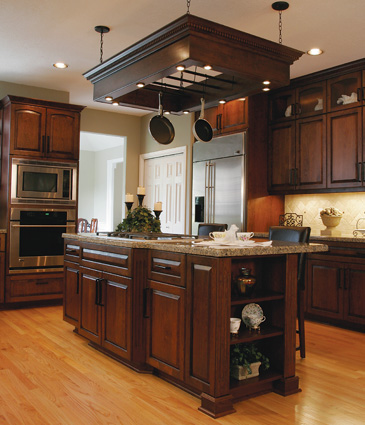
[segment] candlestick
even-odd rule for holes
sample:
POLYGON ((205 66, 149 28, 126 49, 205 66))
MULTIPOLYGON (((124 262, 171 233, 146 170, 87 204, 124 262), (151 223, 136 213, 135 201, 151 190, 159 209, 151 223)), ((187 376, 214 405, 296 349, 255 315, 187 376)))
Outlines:
POLYGON ((154 210, 155 215, 158 220, 162 212, 162 210, 154 210))
POLYGON ((143 194, 137 194, 137 195, 139 202, 139 206, 142 207, 143 201, 145 195, 143 194))
POLYGON ((142 187, 137 187, 137 195, 145 195, 145 187, 144 187, 140 186, 142 187))
POLYGON ((126 202, 128 201, 125 202, 128 212, 130 212, 131 208, 132 208, 133 202, 126 202))

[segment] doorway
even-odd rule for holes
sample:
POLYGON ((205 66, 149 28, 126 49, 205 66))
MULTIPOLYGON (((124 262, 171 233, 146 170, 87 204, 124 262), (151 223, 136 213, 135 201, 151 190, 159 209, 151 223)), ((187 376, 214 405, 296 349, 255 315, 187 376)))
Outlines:
POLYGON ((98 218, 98 231, 110 231, 115 229, 117 225, 122 221, 124 212, 125 178, 125 157, 126 139, 125 137, 86 132, 80 132, 80 139, 79 183, 78 206, 78 216, 86 219, 90 222, 91 218, 98 218))

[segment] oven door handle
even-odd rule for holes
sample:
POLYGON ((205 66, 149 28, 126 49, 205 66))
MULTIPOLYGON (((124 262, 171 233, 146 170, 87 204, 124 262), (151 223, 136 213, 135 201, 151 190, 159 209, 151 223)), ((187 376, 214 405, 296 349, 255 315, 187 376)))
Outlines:
POLYGON ((58 228, 71 227, 75 227, 75 224, 56 225, 23 225, 11 224, 11 227, 18 228, 58 228))

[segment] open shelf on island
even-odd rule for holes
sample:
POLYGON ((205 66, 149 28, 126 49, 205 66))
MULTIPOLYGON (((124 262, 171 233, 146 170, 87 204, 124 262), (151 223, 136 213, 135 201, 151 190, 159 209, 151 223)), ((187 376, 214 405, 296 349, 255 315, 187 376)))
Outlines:
POLYGON ((230 341, 231 346, 232 345, 240 343, 253 342, 269 338, 280 336, 284 334, 283 329, 277 327, 269 326, 263 326, 259 331, 255 330, 250 331, 249 329, 245 328, 240 329, 240 330, 236 337, 231 335, 230 341))
POLYGON ((255 303, 267 301, 279 300, 284 299, 284 294, 276 292, 270 292, 266 291, 268 292, 261 292, 255 293, 250 297, 240 297, 236 295, 232 296, 231 301, 231 305, 242 305, 251 303, 255 303))

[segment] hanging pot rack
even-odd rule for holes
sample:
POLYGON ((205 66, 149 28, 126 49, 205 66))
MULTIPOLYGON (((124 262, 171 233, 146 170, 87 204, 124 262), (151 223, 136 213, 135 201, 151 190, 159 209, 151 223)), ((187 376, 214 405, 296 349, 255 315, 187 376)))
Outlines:
POLYGON ((187 13, 179 18, 88 71, 84 73, 85 78, 92 82, 94 89, 93 99, 98 102, 111 103, 104 98, 109 96, 120 105, 153 111, 157 111, 159 107, 156 92, 163 91, 164 97, 164 109, 177 114, 187 110, 196 111, 200 109, 203 92, 206 107, 216 106, 221 98, 227 101, 262 92, 264 80, 269 80, 271 89, 288 85, 290 81, 290 65, 301 56, 302 52, 262 38, 251 35, 187 13), (182 73, 176 70, 177 64, 185 67, 182 73), (213 70, 208 72, 203 68, 209 64, 213 70), (137 87, 138 82, 145 85, 141 88, 137 87))

